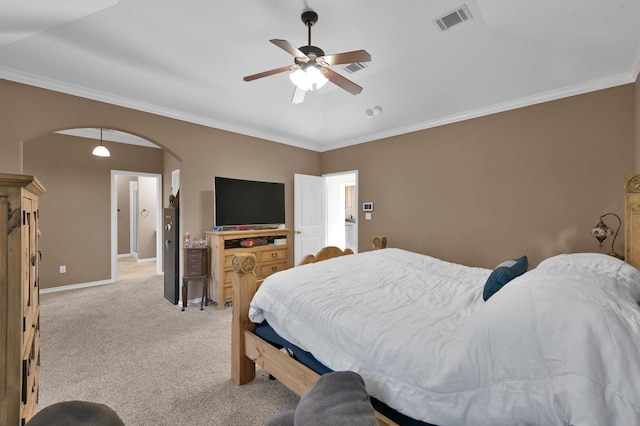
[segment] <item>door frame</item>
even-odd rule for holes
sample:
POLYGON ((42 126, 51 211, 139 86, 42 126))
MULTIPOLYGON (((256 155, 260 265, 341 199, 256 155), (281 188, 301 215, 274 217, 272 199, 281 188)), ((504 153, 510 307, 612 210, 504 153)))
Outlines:
POLYGON ((137 260, 138 256, 137 242, 138 238, 138 218, 137 214, 138 208, 138 181, 129 181, 129 198, 130 212, 129 216, 130 226, 130 252, 137 260))
MULTIPOLYGON (((359 219, 358 216, 358 170, 345 171, 321 175, 325 180, 325 214, 326 220, 325 239, 327 245, 336 245, 330 234, 331 227, 335 231, 342 232, 346 232, 346 225, 341 211, 344 211, 345 189, 346 184, 351 182, 355 186, 354 190, 355 218, 354 230, 355 236, 355 247, 351 247, 356 253, 359 251, 358 242, 359 219), (332 215, 330 210, 332 205, 329 201, 329 197, 335 197, 338 196, 338 205, 333 207, 339 210, 332 215)), ((343 241, 344 247, 347 247, 346 235, 343 241)))
POLYGON ((121 175, 141 177, 150 177, 156 179, 157 216, 156 231, 156 273, 162 276, 162 254, 163 256, 162 245, 163 240, 162 229, 162 174, 131 171, 117 170, 111 170, 111 282, 117 282, 117 248, 118 244, 117 233, 117 187, 116 176, 121 175))

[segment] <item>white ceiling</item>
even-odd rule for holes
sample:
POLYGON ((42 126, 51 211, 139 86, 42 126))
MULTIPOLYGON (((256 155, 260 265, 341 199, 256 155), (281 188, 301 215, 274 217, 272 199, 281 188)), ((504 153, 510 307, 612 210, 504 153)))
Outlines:
POLYGON ((309 149, 324 151, 581 93, 634 82, 640 68, 640 0, 350 0, 244 0, 230 1, 192 0, 3 0, 0 6, 0 78, 38 86, 309 149), (312 43, 329 54, 364 49, 373 57, 367 68, 350 75, 339 65, 331 68, 365 88, 356 97, 330 83, 318 91, 307 94, 303 104, 290 104, 294 86, 284 73, 249 82, 242 81, 244 76, 294 63, 291 56, 268 41, 274 38, 285 39, 297 46, 307 45, 307 30, 299 16, 307 7, 317 11, 320 20, 312 29, 312 43), (465 4, 474 18, 442 33, 433 20, 465 4), (367 119, 364 111, 379 106, 383 112, 367 119))

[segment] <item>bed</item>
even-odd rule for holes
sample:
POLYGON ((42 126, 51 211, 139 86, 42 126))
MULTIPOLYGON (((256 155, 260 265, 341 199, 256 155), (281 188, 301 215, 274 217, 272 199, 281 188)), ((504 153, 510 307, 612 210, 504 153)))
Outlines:
MULTIPOLYGON (((527 272, 516 271, 508 282, 485 300, 486 287, 496 270, 473 268, 398 249, 388 248, 316 262, 278 273, 263 282, 258 293, 252 273, 252 255, 238 255, 234 260, 234 293, 232 341, 232 380, 240 385, 253 379, 255 362, 299 395, 303 395, 320 375, 254 334, 255 325, 266 320, 279 337, 304 351, 332 370, 352 370, 361 374, 371 395, 406 417, 426 424, 505 425, 640 425, 640 270, 611 256, 593 253, 563 254, 549 258, 527 272)), ((380 424, 395 424, 385 412, 378 413, 380 424)), ((517 258, 507 263, 507 270, 515 269, 517 258)))

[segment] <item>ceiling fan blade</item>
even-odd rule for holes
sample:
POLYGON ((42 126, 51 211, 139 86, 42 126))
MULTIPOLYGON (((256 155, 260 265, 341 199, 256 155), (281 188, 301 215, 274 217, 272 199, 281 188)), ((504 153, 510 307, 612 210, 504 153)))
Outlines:
POLYGON ((324 56, 318 59, 329 65, 347 64, 361 62, 367 62, 371 61, 371 55, 364 50, 358 50, 356 51, 347 52, 324 56))
POLYGON ((354 95, 359 94, 363 89, 363 88, 350 80, 335 72, 328 68, 320 67, 321 70, 327 79, 341 88, 349 92, 354 95))
POLYGON ((299 104, 303 102, 306 92, 305 90, 301 89, 297 86, 296 85, 294 92, 291 103, 295 104, 299 104))
POLYGON ((285 40, 277 39, 272 39, 269 41, 287 52, 293 56, 297 58, 302 58, 304 62, 308 61, 307 55, 301 51, 295 46, 289 42, 285 40))
POLYGON ((276 74, 300 68, 296 65, 288 65, 282 67, 259 73, 243 77, 243 81, 250 81, 265 77, 276 74))

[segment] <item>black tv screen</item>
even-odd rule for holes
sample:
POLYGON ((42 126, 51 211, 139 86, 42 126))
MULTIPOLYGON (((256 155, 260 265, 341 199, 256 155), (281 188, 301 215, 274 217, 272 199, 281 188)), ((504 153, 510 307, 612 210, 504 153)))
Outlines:
POLYGON ((214 184, 214 209, 215 213, 214 222, 216 227, 250 225, 285 224, 285 192, 284 183, 261 182, 221 177, 215 177, 214 184))

